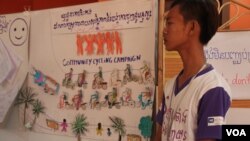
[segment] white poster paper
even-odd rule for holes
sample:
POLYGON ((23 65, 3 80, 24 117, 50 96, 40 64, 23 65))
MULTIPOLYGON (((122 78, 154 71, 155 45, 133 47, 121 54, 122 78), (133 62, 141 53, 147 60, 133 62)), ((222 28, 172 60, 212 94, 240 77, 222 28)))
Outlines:
POLYGON ((250 87, 250 70, 249 66, 250 62, 250 41, 249 39, 250 35, 250 31, 240 31, 238 32, 217 32, 215 36, 213 38, 205 48, 206 57, 209 63, 213 64, 213 65, 226 79, 230 85, 232 90, 232 98, 235 99, 250 99, 250 93, 249 95, 250 87))

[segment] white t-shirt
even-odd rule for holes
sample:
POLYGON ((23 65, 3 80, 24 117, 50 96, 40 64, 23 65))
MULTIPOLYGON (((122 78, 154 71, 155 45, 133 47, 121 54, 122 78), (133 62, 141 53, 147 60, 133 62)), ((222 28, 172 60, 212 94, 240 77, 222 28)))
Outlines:
POLYGON ((176 87, 176 81, 179 75, 170 80, 165 87, 164 91, 165 97, 164 101, 165 105, 160 110, 157 116, 158 121, 162 120, 162 141, 194 141, 198 138, 208 138, 221 139, 221 126, 224 122, 224 118, 227 111, 230 106, 231 99, 230 98, 231 91, 229 86, 225 79, 221 75, 215 71, 211 65, 207 64, 205 68, 202 70, 195 76, 186 81, 180 88, 176 87))

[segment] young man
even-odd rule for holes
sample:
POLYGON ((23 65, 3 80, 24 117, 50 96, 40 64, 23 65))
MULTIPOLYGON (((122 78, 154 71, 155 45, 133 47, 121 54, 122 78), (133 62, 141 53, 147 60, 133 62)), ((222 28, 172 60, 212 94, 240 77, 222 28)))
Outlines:
MULTIPOLYGON (((181 57, 183 64, 183 70, 176 76, 168 82, 164 89, 164 95, 162 104, 157 114, 157 121, 161 126, 161 139, 157 139, 154 141, 215 141, 221 139, 221 129, 226 114, 230 106, 231 102, 230 93, 231 95, 230 87, 222 76, 214 69, 212 65, 206 63, 206 61, 203 48, 216 33, 218 26, 218 13, 215 0, 175 0, 170 7, 169 13, 166 18, 166 26, 163 33, 166 50, 171 51, 177 51, 181 57)), ((156 134, 160 133, 158 130, 156 134)))

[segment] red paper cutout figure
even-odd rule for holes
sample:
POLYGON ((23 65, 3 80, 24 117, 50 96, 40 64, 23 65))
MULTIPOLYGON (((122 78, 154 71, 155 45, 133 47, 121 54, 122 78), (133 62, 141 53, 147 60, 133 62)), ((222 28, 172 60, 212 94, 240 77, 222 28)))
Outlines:
POLYGON ((83 55, 84 51, 83 53, 83 44, 84 40, 82 35, 78 34, 77 33, 77 38, 76 42, 77 46, 77 55, 83 55))
POLYGON ((122 54, 122 46, 120 37, 118 32, 116 30, 115 32, 115 36, 116 50, 116 54, 122 54))
POLYGON ((86 52, 87 50, 87 55, 92 55, 93 53, 93 49, 94 35, 88 34, 90 35, 84 35, 84 39, 87 43, 86 52))
POLYGON ((114 45, 113 47, 114 40, 114 36, 113 32, 106 32, 106 36, 107 50, 107 55, 115 53, 114 52, 114 45))
POLYGON ((95 42, 96 42, 98 46, 97 51, 97 55, 101 55, 105 53, 104 52, 103 47, 105 40, 104 34, 99 32, 97 35, 94 35, 95 42))

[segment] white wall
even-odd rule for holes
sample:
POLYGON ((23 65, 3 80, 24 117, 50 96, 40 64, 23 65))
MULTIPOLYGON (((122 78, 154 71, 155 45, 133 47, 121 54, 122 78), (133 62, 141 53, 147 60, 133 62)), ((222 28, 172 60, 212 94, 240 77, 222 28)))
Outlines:
MULTIPOLYGON (((26 132, 20 125, 22 124, 19 122, 18 113, 18 108, 16 107, 14 107, 10 114, 5 126, 4 127, 0 129, 0 141, 75 141, 77 140, 75 137, 61 136, 52 135, 39 133, 32 132, 27 130, 26 132)), ((227 115, 227 124, 250 124, 250 109, 248 108, 230 108, 230 109, 227 115)))
POLYGON ((250 124, 250 109, 248 108, 230 108, 229 112, 228 112, 226 117, 227 121, 227 124, 250 124))

